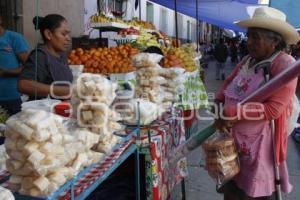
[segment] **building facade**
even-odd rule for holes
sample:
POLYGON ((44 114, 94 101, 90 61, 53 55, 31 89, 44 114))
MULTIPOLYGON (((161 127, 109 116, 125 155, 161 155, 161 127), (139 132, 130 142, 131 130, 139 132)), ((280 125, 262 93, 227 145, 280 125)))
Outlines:
MULTIPOLYGON (((99 37, 99 31, 93 30, 90 26, 90 16, 98 12, 97 0, 35 0, 1 0, 0 7, 1 13, 4 13, 9 29, 23 33, 26 38, 33 49, 35 45, 40 39, 39 33, 34 30, 34 26, 32 20, 34 16, 44 16, 48 14, 55 13, 63 15, 69 22, 71 26, 72 37, 79 37, 84 35, 88 35, 92 38, 96 38, 99 37)), ((175 12, 167 8, 146 0, 141 0, 141 19, 145 21, 150 21, 155 25, 157 29, 172 37, 175 37, 175 12)), ((98 0, 98 1, 103 3, 106 7, 102 5, 101 9, 106 11, 111 10, 119 10, 125 13, 122 19, 129 20, 135 17, 139 18, 139 8, 135 9, 135 0, 98 0)), ((197 37, 196 28, 196 20, 188 16, 178 13, 178 37, 184 41, 190 41, 195 42, 197 37)), ((208 42, 212 41, 214 36, 212 26, 204 22, 200 22, 199 31, 199 40, 208 42)))

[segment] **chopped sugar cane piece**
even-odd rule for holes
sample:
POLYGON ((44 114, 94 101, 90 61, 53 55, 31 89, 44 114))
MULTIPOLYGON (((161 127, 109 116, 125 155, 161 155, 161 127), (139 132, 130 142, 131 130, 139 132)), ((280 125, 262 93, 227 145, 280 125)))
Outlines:
POLYGON ((9 160, 10 164, 12 165, 14 170, 17 170, 21 168, 24 164, 25 163, 15 160, 9 160))
POLYGON ((50 182, 48 186, 47 190, 46 194, 47 192, 47 195, 49 195, 55 191, 57 191, 59 189, 59 185, 53 182, 50 182))
POLYGON ((65 134, 62 136, 63 140, 63 144, 71 143, 76 141, 76 138, 73 136, 66 134, 65 134))
POLYGON ((51 134, 47 129, 41 129, 36 131, 35 131, 33 135, 33 139, 36 141, 41 142, 48 140, 51 134))
POLYGON ((17 121, 14 125, 15 130, 17 130, 17 132, 25 138, 25 139, 30 140, 32 135, 34 131, 34 130, 25 124, 21 122, 17 121))
POLYGON ((37 197, 41 195, 41 192, 38 188, 34 187, 30 189, 29 194, 30 196, 37 197))
POLYGON ((23 189, 28 190, 30 190, 33 186, 34 188, 33 181, 37 178, 32 177, 23 177, 22 182, 21 184, 23 189))
POLYGON ((48 168, 54 168, 60 165, 60 161, 57 159, 55 155, 47 155, 45 159, 42 160, 40 164, 43 166, 47 167, 48 168))
POLYGON ((5 141, 5 143, 4 144, 6 149, 9 150, 15 150, 17 145, 17 141, 10 138, 6 138, 5 141))
POLYGON ((112 150, 113 146, 114 145, 109 144, 99 143, 97 146, 97 151, 107 154, 112 150))
POLYGON ((73 163, 72 168, 76 170, 77 171, 79 171, 87 161, 87 157, 86 153, 79 153, 77 157, 73 163))
POLYGON ((12 159, 17 160, 22 162, 26 161, 27 157, 27 156, 24 155, 22 151, 20 151, 14 150, 16 151, 12 151, 9 153, 8 154, 12 159))
POLYGON ((91 148, 94 144, 98 142, 99 138, 99 136, 87 130, 83 129, 81 130, 79 130, 75 132, 76 137, 77 135, 77 140, 78 140, 85 144, 87 148, 91 148))
POLYGON ((47 127, 51 126, 52 122, 51 124, 52 121, 51 118, 47 117, 49 118, 44 119, 41 121, 36 125, 36 129, 34 130, 40 131, 38 130, 47 129, 47 127))
POLYGON ((93 150, 90 154, 90 157, 89 158, 92 162, 92 164, 96 163, 102 159, 102 158, 106 155, 100 152, 93 152, 93 150))
POLYGON ((17 141, 16 145, 16 149, 21 150, 23 150, 24 146, 26 145, 28 141, 23 138, 19 138, 17 141))
POLYGON ((54 144, 61 145, 63 140, 62 135, 60 134, 56 134, 58 135, 53 135, 50 137, 50 141, 54 144))
POLYGON ((110 143, 111 139, 112 141, 113 134, 108 134, 104 135, 104 134, 100 136, 100 141, 105 144, 108 143, 110 143))
POLYGON ((34 129, 37 129, 37 124, 39 124, 42 120, 46 118, 48 114, 46 113, 48 112, 42 111, 37 111, 32 114, 30 116, 27 120, 26 123, 27 124, 34 129))
POLYGON ((23 167, 15 171, 14 173, 19 174, 17 175, 27 176, 33 172, 34 171, 33 167, 30 163, 26 162, 23 166, 23 167))
POLYGON ((36 150, 29 156, 28 161, 34 165, 34 166, 38 164, 46 157, 45 154, 44 154, 37 150, 36 150))
POLYGON ((123 129, 122 125, 118 123, 113 121, 109 121, 108 124, 108 128, 115 130, 122 130, 123 129))
POLYGON ((20 134, 15 132, 15 131, 8 127, 6 127, 5 132, 4 134, 6 138, 9 138, 15 141, 20 137, 20 134))
POLYGON ((34 142, 29 142, 24 146, 24 150, 25 154, 29 155, 33 153, 34 151, 38 149, 39 145, 38 143, 34 142))
POLYGON ((15 129, 15 124, 18 120, 17 117, 11 116, 13 117, 11 117, 5 122, 6 126, 6 129, 9 130, 13 131, 14 133, 15 129))
POLYGON ((86 122, 92 120, 93 120, 93 115, 92 111, 83 111, 82 114, 82 119, 86 122))
POLYGON ((48 154, 53 153, 53 152, 57 146, 52 143, 48 142, 44 143, 46 144, 40 145, 42 146, 38 149, 43 153, 48 154))
POLYGON ((11 159, 7 159, 6 162, 6 167, 7 171, 9 171, 11 173, 15 170, 13 165, 11 163, 11 159))
POLYGON ((47 176, 47 178, 48 178, 50 182, 54 182, 59 186, 63 185, 67 180, 65 176, 63 174, 59 173, 53 173, 47 176))
POLYGON ((82 142, 77 142, 73 143, 70 143, 65 145, 65 150, 67 151, 72 150, 77 152, 80 153, 84 152, 86 148, 85 147, 82 142))
POLYGON ((65 151, 63 147, 61 146, 56 146, 54 150, 53 154, 58 155, 64 155, 65 153, 65 151))
POLYGON ((9 182, 13 184, 21 184, 22 180, 22 176, 11 175, 9 179, 9 182))
POLYGON ((40 177, 33 182, 34 186, 35 186, 39 189, 38 190, 42 192, 43 191, 44 191, 48 188, 49 182, 49 181, 46 177, 42 176, 40 177))
POLYGON ((75 175, 75 170, 70 167, 61 167, 56 169, 52 172, 55 173, 62 174, 68 179, 73 178, 75 175))
POLYGON ((91 80, 84 83, 85 88, 85 92, 88 94, 93 94, 95 92, 96 88, 95 82, 91 80))

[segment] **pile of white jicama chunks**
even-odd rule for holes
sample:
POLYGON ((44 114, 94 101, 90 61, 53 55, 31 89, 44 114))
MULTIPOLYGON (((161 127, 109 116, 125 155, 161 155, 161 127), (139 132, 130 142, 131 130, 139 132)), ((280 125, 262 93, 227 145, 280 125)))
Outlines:
POLYGON ((89 130, 97 134, 100 138, 98 143, 93 149, 93 150, 104 153, 109 153, 113 147, 120 141, 120 137, 114 135, 113 133, 116 131, 120 131, 125 128, 116 121, 122 120, 121 115, 115 111, 111 109, 111 105, 115 99, 116 95, 117 84, 110 81, 105 77, 101 75, 93 74, 82 74, 77 81, 73 89, 73 95, 71 100, 73 109, 76 114, 79 126, 89 128, 89 130))
POLYGON ((9 181, 13 190, 18 191, 22 194, 33 196, 46 196, 56 190, 68 180, 73 177, 83 168, 100 160, 103 154, 91 151, 92 146, 98 142, 99 136, 86 129, 76 128, 69 132, 63 123, 63 119, 59 116, 43 111, 33 110, 25 110, 11 117, 6 123, 7 126, 5 134, 6 138, 5 143, 6 151, 9 157, 6 163, 7 170, 12 174, 9 181))

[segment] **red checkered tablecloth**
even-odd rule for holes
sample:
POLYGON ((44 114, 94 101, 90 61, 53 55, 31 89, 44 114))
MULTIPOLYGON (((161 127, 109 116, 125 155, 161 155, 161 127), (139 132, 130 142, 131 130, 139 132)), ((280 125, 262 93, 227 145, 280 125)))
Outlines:
MULTIPOLYGON (((105 158, 103 162, 100 163, 93 168, 86 174, 81 178, 77 180, 75 184, 74 193, 75 197, 77 197, 102 176, 109 170, 112 166, 128 148, 133 144, 134 140, 132 137, 130 140, 120 145, 120 147, 114 150, 110 155, 105 158)), ((70 189, 69 189, 64 192, 64 193, 60 195, 59 199, 62 200, 70 200, 71 198, 71 193, 70 189)))

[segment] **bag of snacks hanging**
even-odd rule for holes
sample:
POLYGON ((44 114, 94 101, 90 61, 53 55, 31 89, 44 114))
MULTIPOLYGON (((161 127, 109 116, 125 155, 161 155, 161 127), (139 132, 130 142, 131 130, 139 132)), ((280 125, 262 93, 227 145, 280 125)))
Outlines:
POLYGON ((218 187, 220 187, 230 180, 239 173, 240 169, 237 150, 235 144, 233 137, 217 132, 205 142, 202 146, 206 156, 206 168, 209 174, 216 182, 218 187))

